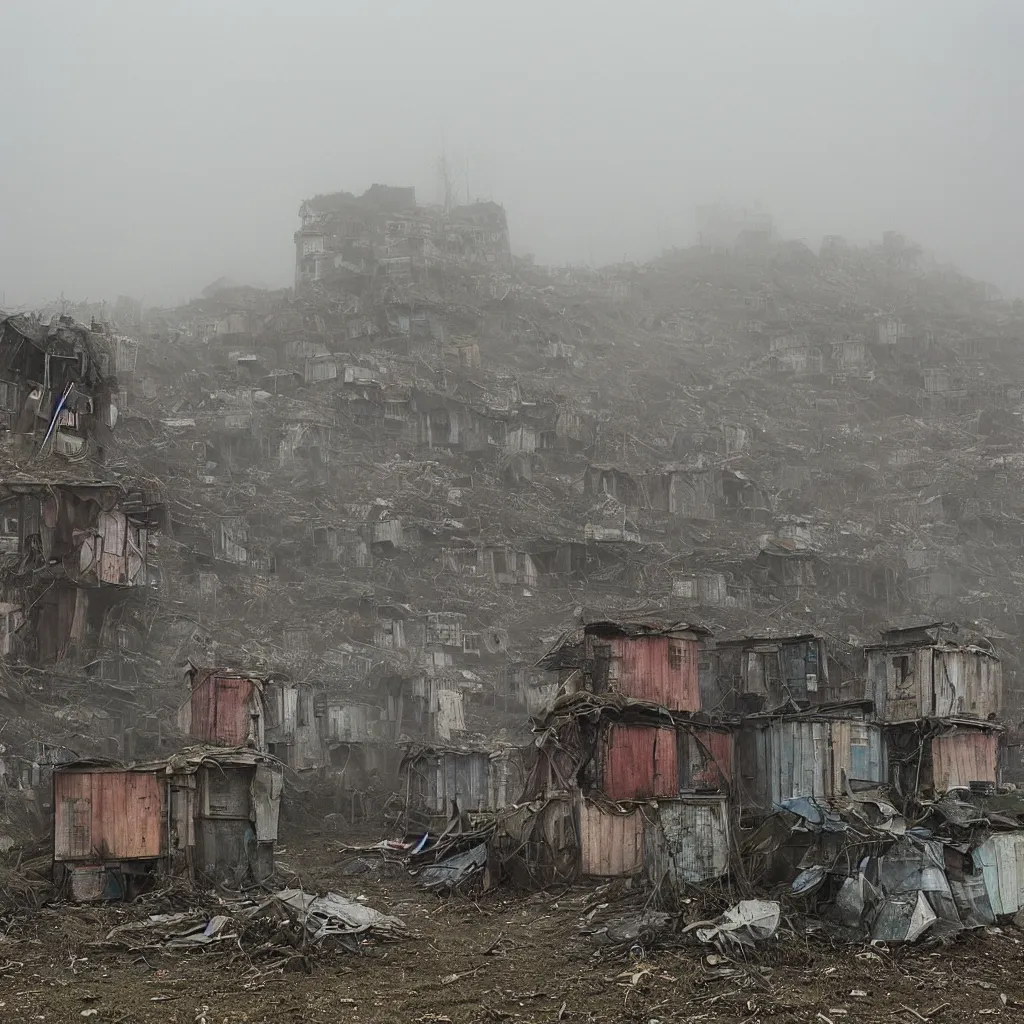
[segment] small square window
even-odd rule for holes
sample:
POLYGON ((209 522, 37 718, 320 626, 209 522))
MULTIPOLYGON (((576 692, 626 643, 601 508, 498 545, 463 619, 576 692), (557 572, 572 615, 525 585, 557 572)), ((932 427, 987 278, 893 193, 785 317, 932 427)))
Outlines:
POLYGON ((676 672, 681 672, 683 668, 683 654, 682 645, 677 641, 670 641, 668 651, 668 662, 670 670, 676 672))

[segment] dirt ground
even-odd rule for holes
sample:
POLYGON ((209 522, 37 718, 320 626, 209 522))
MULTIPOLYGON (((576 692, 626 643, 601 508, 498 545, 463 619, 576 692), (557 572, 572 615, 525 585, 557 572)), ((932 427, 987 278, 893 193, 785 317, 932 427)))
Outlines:
POLYGON ((474 1022, 655 1022, 796 1021, 817 1024, 1024 1019, 1024 934, 1010 926, 960 937, 946 944, 892 949, 832 945, 821 936, 793 936, 763 944, 748 960, 722 958, 696 946, 610 953, 578 934, 581 915, 602 897, 591 886, 553 894, 517 894, 501 890, 476 899, 440 898, 420 892, 409 878, 373 869, 357 875, 343 873, 339 843, 315 837, 291 845, 280 857, 300 874, 303 885, 365 896, 371 906, 403 917, 414 935, 355 955, 337 951, 316 958, 310 973, 276 971, 237 952, 123 953, 96 945, 114 925, 169 908, 150 905, 51 905, 31 920, 15 921, 0 942, 0 1021, 86 1021, 108 1024, 160 1021, 187 1024, 338 1021, 470 1024, 474 1022))

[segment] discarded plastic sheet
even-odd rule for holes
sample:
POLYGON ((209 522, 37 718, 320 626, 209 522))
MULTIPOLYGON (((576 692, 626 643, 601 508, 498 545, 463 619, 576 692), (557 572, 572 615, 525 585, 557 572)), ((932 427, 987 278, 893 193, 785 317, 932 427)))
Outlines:
POLYGON ((727 910, 709 926, 696 929, 696 937, 703 943, 727 944, 731 942, 739 944, 750 944, 770 938, 775 934, 780 924, 781 914, 780 904, 776 901, 744 900, 727 910))
POLYGON ((871 937, 873 941, 898 942, 914 942, 930 928, 938 919, 923 892, 888 896, 881 905, 873 926, 871 937))
POLYGON ((373 931, 378 937, 397 938, 405 934, 407 930, 403 921, 396 917, 384 914, 364 904, 339 894, 331 892, 323 896, 313 896, 300 889, 285 889, 278 892, 262 903, 254 914, 279 906, 291 911, 305 927, 313 941, 319 941, 330 935, 359 935, 373 931))
POLYGON ((456 854, 440 862, 423 867, 419 871, 420 884, 425 888, 431 890, 453 889, 464 884, 477 874, 482 872, 486 866, 488 853, 487 844, 481 844, 462 853, 456 854))
POLYGON ((804 820, 807 830, 813 831, 836 832, 842 832, 848 830, 848 825, 837 814, 822 807, 810 798, 801 797, 783 801, 776 805, 776 809, 788 812, 795 815, 804 820))

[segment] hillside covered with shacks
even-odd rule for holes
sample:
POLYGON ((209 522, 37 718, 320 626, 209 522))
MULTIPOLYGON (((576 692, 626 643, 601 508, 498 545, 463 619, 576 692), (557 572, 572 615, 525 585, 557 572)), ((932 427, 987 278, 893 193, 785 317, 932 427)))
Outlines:
MULTIPOLYGON (((92 755, 137 762, 168 757, 195 740, 261 749, 287 766, 285 813, 341 814, 351 824, 410 807, 410 790, 399 778, 402 760, 453 748, 490 762, 531 743, 530 722, 550 714, 576 664, 557 660, 595 623, 686 623, 703 702, 677 710, 765 711, 726 701, 730 685, 782 637, 801 641, 803 693, 775 689, 767 667, 760 689, 779 703, 816 704, 818 687, 840 702, 870 696, 869 652, 886 630, 956 621, 956 644, 1001 661, 1001 693, 986 693, 983 718, 1000 722, 999 761, 1006 780, 1019 768, 1021 613, 1024 609, 1024 310, 892 233, 864 248, 827 237, 819 252, 779 237, 768 220, 706 211, 700 243, 641 265, 549 269, 512 255, 504 209, 490 202, 446 209, 417 205, 413 190, 375 186, 360 197, 341 192, 304 201, 295 237, 296 287, 272 293, 219 281, 183 308, 145 309, 131 300, 13 315, 2 321, 3 436, 3 735, 11 840, 49 820, 48 768, 92 755), (226 731, 201 696, 217 669, 258 725, 226 731)), ((513 802, 529 786, 521 767, 489 772, 491 802, 513 802)))

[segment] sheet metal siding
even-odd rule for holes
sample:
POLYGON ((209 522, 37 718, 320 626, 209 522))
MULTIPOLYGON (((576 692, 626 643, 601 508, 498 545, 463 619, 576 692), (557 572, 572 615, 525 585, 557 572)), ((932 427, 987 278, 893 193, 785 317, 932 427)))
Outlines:
POLYGON ((522 753, 518 750, 507 750, 489 759, 489 810, 500 810, 516 802, 522 794, 525 782, 522 753))
POLYGON ((967 650, 936 651, 933 668, 934 715, 938 717, 961 714, 973 715, 984 719, 992 712, 999 713, 1001 701, 1001 665, 997 660, 982 653, 967 650))
POLYGON ((612 724, 605 734, 604 765, 604 791, 611 800, 626 800, 675 795, 678 791, 678 757, 675 729, 640 725, 612 724))
POLYGON ((646 822, 644 837, 644 857, 645 873, 649 881, 656 885, 666 880, 672 887, 702 882, 723 876, 729 868, 729 832, 727 799, 723 796, 690 798, 660 802, 646 822))
POLYGON ((650 636, 638 638, 615 638, 612 642, 612 667, 609 680, 610 687, 628 696, 658 704, 674 711, 700 711, 699 660, 700 643, 694 640, 676 639, 664 636, 650 636))
POLYGON ((843 793, 844 778, 861 778, 881 782, 885 780, 885 756, 881 727, 871 723, 836 721, 789 721, 781 720, 753 730, 753 738, 747 730, 741 741, 744 756, 743 773, 747 805, 765 809, 789 798, 804 797, 827 801, 843 793))
POLYGON ((439 755, 436 761, 419 765, 419 770, 426 772, 427 782, 425 795, 427 809, 437 814, 446 814, 450 809, 450 801, 454 799, 457 803, 460 811, 475 811, 488 809, 489 785, 489 760, 486 754, 478 752, 468 753, 446 752, 439 755))
POLYGON ((643 817, 638 809, 628 814, 618 814, 605 811, 597 805, 583 800, 579 806, 579 823, 581 871, 584 876, 613 877, 635 874, 641 870, 643 863, 643 817))
POLYGON ((202 742, 226 746, 243 746, 250 731, 250 707, 254 687, 251 680, 243 678, 218 676, 211 672, 193 687, 191 701, 192 736, 202 742))
POLYGON ((827 752, 827 725, 820 722, 783 722, 775 722, 767 729, 761 731, 761 738, 764 745, 764 760, 768 768, 769 795, 773 804, 799 796, 826 799, 829 787, 826 781, 827 752))
POLYGON ((932 783, 936 792, 945 792, 954 788, 968 788, 971 781, 997 781, 998 756, 998 737, 995 733, 978 730, 963 730, 944 736, 935 737, 932 741, 932 783))
POLYGON ((157 774, 142 772, 56 772, 54 776, 54 802, 55 824, 54 857, 57 861, 102 859, 117 860, 158 858, 163 854, 164 820, 164 788, 157 774))
POLYGON ((836 721, 831 723, 831 777, 832 795, 839 795, 845 792, 845 782, 850 779, 879 782, 887 780, 887 771, 884 738, 881 729, 874 724, 850 721, 836 721))
POLYGON ((998 659, 980 651, 954 649, 944 650, 933 648, 893 647, 873 650, 868 653, 868 672, 872 696, 886 721, 906 721, 921 717, 941 717, 964 714, 985 718, 992 712, 1000 713, 1002 698, 1002 666, 998 659))
POLYGON ((982 872, 993 911, 997 916, 1016 914, 1024 905, 1024 832, 994 834, 982 845, 974 850, 972 856, 976 868, 982 872))
POLYGON ((370 739, 368 706, 364 705, 329 705, 327 709, 325 730, 327 739, 350 742, 364 742, 370 739))

